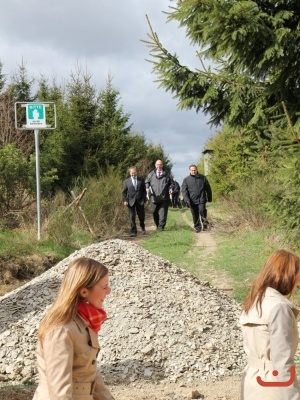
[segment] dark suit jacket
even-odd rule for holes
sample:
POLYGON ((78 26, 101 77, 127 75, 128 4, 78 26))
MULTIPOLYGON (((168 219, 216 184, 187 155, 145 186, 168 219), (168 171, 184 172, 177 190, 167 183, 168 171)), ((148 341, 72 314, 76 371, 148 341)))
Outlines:
POLYGON ((138 177, 137 178, 137 189, 134 188, 131 177, 130 177, 126 179, 125 179, 123 184, 122 197, 123 202, 127 201, 130 207, 134 206, 135 202, 136 202, 141 205, 145 204, 146 198, 146 191, 145 182, 144 178, 138 177))

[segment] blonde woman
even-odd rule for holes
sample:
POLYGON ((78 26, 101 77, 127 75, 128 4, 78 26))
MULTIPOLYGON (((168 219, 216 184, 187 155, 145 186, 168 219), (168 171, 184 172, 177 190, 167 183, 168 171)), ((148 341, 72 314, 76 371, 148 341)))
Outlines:
POLYGON ((106 314, 102 307, 105 298, 110 293, 108 269, 104 265, 93 259, 82 257, 71 262, 66 271, 56 300, 40 324, 38 339, 37 361, 39 376, 39 383, 32 400, 113 400, 113 397, 105 385, 101 376, 97 369, 97 358, 100 348, 97 335, 102 323, 106 318, 106 314))
POLYGON ((250 292, 244 303, 244 309, 240 319, 244 340, 244 348, 249 360, 242 379, 242 400, 300 400, 300 392, 299 385, 295 370, 294 359, 298 344, 299 337, 296 319, 299 312, 288 299, 300 283, 300 262, 298 257, 286 250, 278 250, 270 255, 261 271, 251 287, 250 292))

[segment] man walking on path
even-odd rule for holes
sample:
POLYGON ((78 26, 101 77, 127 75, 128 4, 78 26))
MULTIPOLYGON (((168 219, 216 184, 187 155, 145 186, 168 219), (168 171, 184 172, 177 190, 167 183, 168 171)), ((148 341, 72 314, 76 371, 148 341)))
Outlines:
POLYGON ((137 236, 136 217, 136 213, 138 216, 143 235, 146 233, 145 228, 145 211, 144 206, 146 198, 146 191, 145 182, 144 178, 137 176, 137 171, 135 167, 130 167, 129 170, 130 177, 124 180, 123 187, 122 196, 123 204, 128 207, 129 217, 131 229, 130 234, 131 238, 137 236))
POLYGON ((165 170, 163 164, 162 160, 157 160, 155 164, 155 169, 150 172, 147 177, 145 182, 146 184, 147 197, 151 200, 152 206, 152 212, 154 221, 158 230, 163 231, 166 225, 169 203, 170 174, 169 171, 165 170))
POLYGON ((189 167, 190 175, 184 178, 182 185, 182 192, 184 200, 190 208, 193 219, 194 227, 197 233, 207 228, 207 217, 206 202, 212 202, 212 192, 211 188, 207 179, 204 175, 199 174, 196 165, 192 165, 189 167))

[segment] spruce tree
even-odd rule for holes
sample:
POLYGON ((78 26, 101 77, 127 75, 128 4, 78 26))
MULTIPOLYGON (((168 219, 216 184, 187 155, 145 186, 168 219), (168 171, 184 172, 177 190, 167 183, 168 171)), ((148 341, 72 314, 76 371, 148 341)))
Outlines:
POLYGON ((210 122, 216 125, 225 122, 234 127, 263 127, 269 124, 271 118, 276 118, 275 122, 282 121, 283 112, 281 102, 285 103, 293 124, 299 121, 298 114, 300 107, 299 63, 300 57, 300 4, 298 0, 262 0, 258 1, 238 0, 178 0, 168 16, 168 20, 176 20, 179 24, 180 28, 184 28, 192 45, 196 46, 200 65, 192 69, 180 63, 179 57, 166 49, 160 42, 150 23, 149 39, 144 41, 150 47, 151 61, 154 65, 153 71, 157 74, 159 85, 173 93, 178 102, 179 108, 201 110, 211 116, 210 122), (206 59, 210 63, 210 67, 203 66, 206 59))

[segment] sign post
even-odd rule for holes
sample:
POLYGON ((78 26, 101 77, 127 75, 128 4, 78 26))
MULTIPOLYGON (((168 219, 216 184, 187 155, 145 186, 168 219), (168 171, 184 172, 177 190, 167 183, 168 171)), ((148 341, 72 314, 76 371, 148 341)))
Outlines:
POLYGON ((36 187, 37 209, 37 218, 38 232, 37 237, 40 241, 41 233, 41 201, 40 178, 40 163, 39 140, 39 129, 56 129, 56 110, 54 102, 47 102, 39 103, 33 102, 29 103, 19 102, 15 102, 15 123, 16 129, 27 130, 33 129, 35 138, 36 167, 36 187), (46 108, 51 109, 50 119, 51 123, 46 123, 46 108), (21 112, 22 108, 26 107, 26 111, 25 122, 24 119, 24 113, 21 112))
POLYGON ((38 232, 37 236, 38 240, 40 240, 41 234, 41 201, 40 180, 40 171, 39 140, 39 130, 35 128, 34 132, 35 138, 35 143, 36 163, 36 190, 37 210, 37 218, 38 232))

